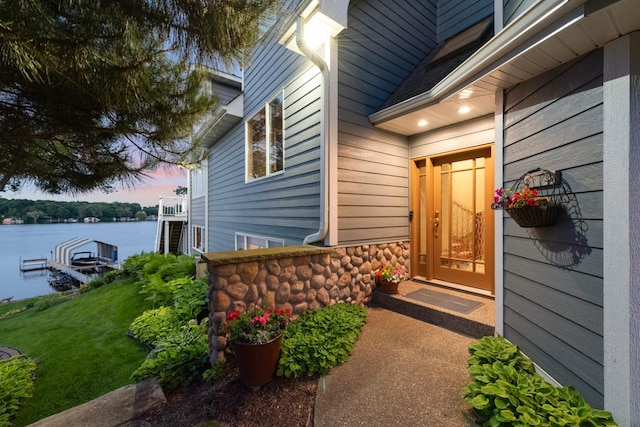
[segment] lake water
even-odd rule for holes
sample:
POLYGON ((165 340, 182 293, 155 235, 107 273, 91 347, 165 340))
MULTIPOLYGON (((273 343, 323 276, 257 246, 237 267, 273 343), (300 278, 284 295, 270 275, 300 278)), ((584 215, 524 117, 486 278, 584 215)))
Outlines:
MULTIPOLYGON (((16 300, 56 292, 48 283, 48 271, 44 270, 29 272, 20 272, 21 259, 47 258, 51 260, 56 245, 76 237, 85 237, 90 239, 112 244, 118 247, 118 259, 121 264, 128 256, 142 252, 149 252, 153 251, 156 227, 156 221, 134 222, 55 224, 13 225, 0 225, 0 299, 12 297, 16 300)), ((77 249, 81 251, 96 251, 95 242, 77 249)))

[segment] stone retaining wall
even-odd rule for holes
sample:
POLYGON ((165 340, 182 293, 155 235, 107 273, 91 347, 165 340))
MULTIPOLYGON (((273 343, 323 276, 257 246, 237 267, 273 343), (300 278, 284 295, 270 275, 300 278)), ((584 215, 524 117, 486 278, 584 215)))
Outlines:
POLYGON ((212 362, 224 358, 223 351, 226 346, 226 338, 217 334, 228 313, 234 310, 249 311, 257 307, 290 309, 295 316, 309 309, 318 309, 341 302, 363 304, 370 301, 375 283, 375 270, 387 263, 394 263, 404 268, 405 272, 409 273, 409 242, 327 248, 303 246, 202 254, 202 258, 207 263, 209 274, 209 357, 212 362))

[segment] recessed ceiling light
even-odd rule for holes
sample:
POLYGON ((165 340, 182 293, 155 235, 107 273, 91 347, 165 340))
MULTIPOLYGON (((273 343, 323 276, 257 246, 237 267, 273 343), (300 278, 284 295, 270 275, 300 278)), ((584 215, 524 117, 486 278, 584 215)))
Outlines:
POLYGON ((458 111, 458 113, 462 114, 466 114, 466 113, 470 112, 470 108, 467 106, 462 106, 458 111))
POLYGON ((420 120, 417 124, 419 125, 417 126, 423 127, 427 125, 428 123, 428 121, 423 119, 424 120, 420 120))

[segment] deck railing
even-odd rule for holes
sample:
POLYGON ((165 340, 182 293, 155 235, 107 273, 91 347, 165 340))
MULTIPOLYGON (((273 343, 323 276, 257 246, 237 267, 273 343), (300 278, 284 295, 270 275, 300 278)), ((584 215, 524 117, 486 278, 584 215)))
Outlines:
POLYGON ((174 217, 174 216, 185 217, 187 216, 188 208, 188 200, 186 196, 160 196, 159 201, 159 208, 158 213, 159 217, 165 216, 169 216, 174 217))

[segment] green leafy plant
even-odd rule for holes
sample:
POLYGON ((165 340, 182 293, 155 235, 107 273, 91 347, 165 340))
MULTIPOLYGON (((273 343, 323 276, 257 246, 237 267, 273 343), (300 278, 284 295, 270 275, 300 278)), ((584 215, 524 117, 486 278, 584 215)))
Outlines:
POLYGON ((137 277, 142 286, 141 293, 147 296, 147 300, 156 305, 170 305, 172 301, 178 285, 187 278, 193 277, 195 273, 195 258, 193 257, 184 255, 176 256, 172 254, 164 255, 153 253, 147 254, 144 253, 127 258, 123 266, 123 270, 129 274, 137 277))
POLYGON ((547 382, 536 372, 532 362, 520 353, 519 348, 500 337, 484 337, 477 342, 469 345, 469 352, 472 356, 468 359, 469 371, 473 381, 461 390, 466 400, 472 406, 475 415, 485 427, 512 426, 616 426, 609 412, 594 409, 589 406, 575 389, 571 387, 557 388, 547 382))
POLYGON ((308 376, 327 373, 330 369, 346 361, 358 338, 361 327, 365 324, 367 316, 367 308, 354 304, 339 304, 319 310, 309 310, 303 313, 291 323, 285 332, 278 368, 277 375, 289 378, 297 378, 304 375, 308 376))
POLYGON ((203 372, 202 376, 204 380, 210 382, 222 377, 226 370, 227 366, 225 361, 219 360, 213 364, 213 366, 203 372))
POLYGON ((199 324, 194 320, 190 321, 188 325, 160 340, 139 368, 133 373, 132 378, 137 381, 153 376, 157 377, 160 384, 168 390, 181 386, 187 385, 196 380, 202 378, 202 375, 209 366, 208 358, 207 329, 207 318, 199 324))
POLYGON ((161 340, 165 338, 170 334, 180 328, 180 323, 173 309, 167 306, 163 306, 158 308, 145 311, 131 323, 130 330, 135 338, 148 345, 155 346, 161 340))
POLYGON ((124 270, 119 269, 117 270, 112 270, 105 273, 101 276, 97 278, 92 280, 88 283, 86 285, 82 285, 79 289, 80 293, 84 293, 94 289, 96 289, 108 284, 115 282, 115 281, 124 279, 128 275, 126 275, 124 270))
POLYGON ((132 322, 130 329, 134 337, 146 344, 153 346, 160 340, 166 337, 173 332, 180 329, 181 325, 185 324, 191 319, 195 318, 206 309, 206 295, 208 287, 205 278, 195 280, 188 277, 184 277, 172 280, 166 288, 171 290, 171 297, 166 299, 166 303, 172 305, 163 305, 157 308, 145 311, 132 322))
POLYGON ((64 292, 60 293, 55 293, 44 296, 38 299, 35 303, 33 307, 35 311, 42 311, 59 304, 65 302, 68 298, 69 292, 64 292))
POLYGON ((208 286, 206 278, 194 279, 187 277, 183 277, 172 281, 175 288, 173 295, 173 306, 176 312, 181 319, 189 319, 198 317, 207 308, 207 298, 208 286))
POLYGON ((23 311, 22 309, 13 309, 3 313, 0 317, 1 318, 5 318, 19 313, 23 311))
POLYGON ((36 369, 36 364, 30 359, 24 356, 15 356, 9 359, 0 360, 0 425, 5 426, 10 425, 9 421, 18 411, 24 399, 31 397, 33 388, 33 375, 36 369))
POLYGON ((284 332, 292 315, 289 310, 257 308, 248 312, 241 313, 237 311, 233 311, 228 314, 227 320, 223 325, 221 331, 226 335, 229 342, 259 344, 265 343, 274 339, 284 332))
POLYGON ((163 278, 160 273, 156 273, 147 277, 143 283, 140 293, 144 295, 148 295, 145 299, 155 305, 166 305, 171 304, 176 287, 176 283, 172 281, 168 281, 163 278))

